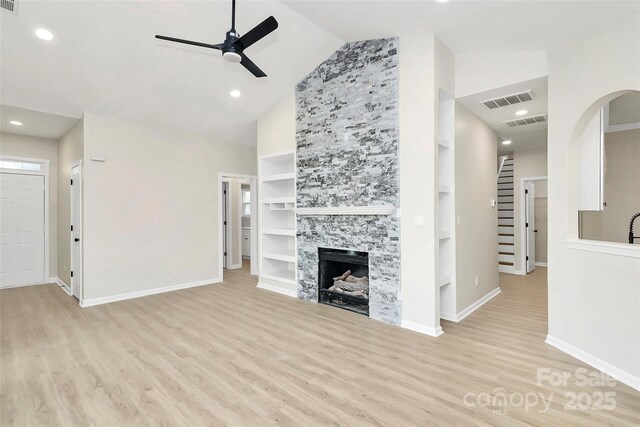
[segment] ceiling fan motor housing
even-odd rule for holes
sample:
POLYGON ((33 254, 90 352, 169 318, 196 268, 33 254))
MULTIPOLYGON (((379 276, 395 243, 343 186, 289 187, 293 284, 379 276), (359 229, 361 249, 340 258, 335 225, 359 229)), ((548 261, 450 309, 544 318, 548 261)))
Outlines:
POLYGON ((234 30, 230 30, 230 31, 226 33, 226 38, 222 48, 222 54, 224 59, 232 63, 239 63, 242 59, 242 50, 238 46, 234 46, 234 43, 239 39, 239 35, 234 30))

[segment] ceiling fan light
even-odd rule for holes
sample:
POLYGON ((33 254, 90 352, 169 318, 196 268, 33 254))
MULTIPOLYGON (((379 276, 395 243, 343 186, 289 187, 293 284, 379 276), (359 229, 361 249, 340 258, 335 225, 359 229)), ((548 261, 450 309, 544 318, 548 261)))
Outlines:
POLYGON ((242 58, 243 57, 239 54, 235 52, 224 52, 223 54, 223 58, 228 61, 232 63, 237 63, 241 62, 242 58))

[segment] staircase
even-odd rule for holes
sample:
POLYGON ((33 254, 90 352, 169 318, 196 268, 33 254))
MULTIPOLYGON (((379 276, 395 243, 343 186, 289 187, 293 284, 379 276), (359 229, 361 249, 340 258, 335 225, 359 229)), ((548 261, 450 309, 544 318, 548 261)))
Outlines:
POLYGON ((498 175, 497 183, 498 205, 498 231, 499 271, 513 273, 515 256, 514 255, 514 165, 512 156, 506 156, 501 159, 501 166, 498 175))

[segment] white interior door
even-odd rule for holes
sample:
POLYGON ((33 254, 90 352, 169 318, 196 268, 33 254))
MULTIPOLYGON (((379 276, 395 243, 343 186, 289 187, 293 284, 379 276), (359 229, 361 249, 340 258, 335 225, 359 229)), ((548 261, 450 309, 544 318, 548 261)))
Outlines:
POLYGON ((81 301, 82 297, 82 241, 81 243, 82 227, 81 200, 82 194, 82 180, 81 165, 72 166, 71 173, 72 182, 71 189, 71 224, 72 228, 71 233, 71 282, 72 294, 81 301))
POLYGON ((530 181, 525 182, 525 183, 525 197, 526 201, 525 206, 525 221, 527 246, 526 257, 526 268, 527 274, 535 269, 535 213, 535 197, 534 184, 530 181))
POLYGON ((45 283, 45 262, 44 258, 45 250, 44 222, 45 218, 44 209, 44 176, 0 173, 0 287, 7 287, 45 283))

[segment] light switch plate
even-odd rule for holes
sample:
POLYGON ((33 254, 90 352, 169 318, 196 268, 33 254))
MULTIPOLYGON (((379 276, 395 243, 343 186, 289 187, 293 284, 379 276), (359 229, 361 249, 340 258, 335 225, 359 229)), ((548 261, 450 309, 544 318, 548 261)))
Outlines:
POLYGON ((424 217, 422 216, 414 216, 414 226, 419 227, 424 227, 424 217))

